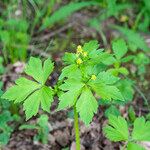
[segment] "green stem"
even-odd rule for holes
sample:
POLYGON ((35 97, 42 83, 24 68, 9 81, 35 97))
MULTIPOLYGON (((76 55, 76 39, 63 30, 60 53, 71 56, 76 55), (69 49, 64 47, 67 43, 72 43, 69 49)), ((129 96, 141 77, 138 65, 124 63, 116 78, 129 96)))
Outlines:
POLYGON ((102 30, 101 28, 99 31, 99 32, 102 39, 103 43, 106 48, 107 45, 107 40, 105 35, 103 31, 102 30))
POLYGON ((74 126, 75 132, 76 146, 76 150, 80 150, 80 139, 79 126, 78 118, 78 114, 76 110, 76 106, 74 106, 74 126))

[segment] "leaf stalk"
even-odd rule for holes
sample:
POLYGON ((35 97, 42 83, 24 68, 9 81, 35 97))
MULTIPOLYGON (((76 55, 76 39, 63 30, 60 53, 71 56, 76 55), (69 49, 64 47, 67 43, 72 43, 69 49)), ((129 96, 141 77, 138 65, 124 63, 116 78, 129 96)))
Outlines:
POLYGON ((75 134, 76 146, 76 150, 80 150, 81 146, 80 145, 80 138, 79 127, 78 114, 76 110, 76 106, 74 106, 74 124, 75 134))

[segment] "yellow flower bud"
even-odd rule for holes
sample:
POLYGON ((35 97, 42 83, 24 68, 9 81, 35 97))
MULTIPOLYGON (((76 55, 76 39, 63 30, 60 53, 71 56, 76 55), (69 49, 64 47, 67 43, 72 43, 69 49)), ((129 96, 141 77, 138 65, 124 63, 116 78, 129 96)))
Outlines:
POLYGON ((96 80, 97 77, 94 75, 92 75, 91 78, 92 80, 96 80))
POLYGON ((83 61, 82 60, 81 58, 78 58, 76 62, 76 63, 80 65, 83 61))
POLYGON ((87 52, 83 52, 83 56, 86 57, 87 57, 87 52))
POLYGON ((123 14, 120 18, 120 22, 126 22, 128 20, 128 16, 124 15, 123 14))
POLYGON ((77 45, 77 54, 79 54, 83 52, 83 50, 80 44, 78 47, 77 45))

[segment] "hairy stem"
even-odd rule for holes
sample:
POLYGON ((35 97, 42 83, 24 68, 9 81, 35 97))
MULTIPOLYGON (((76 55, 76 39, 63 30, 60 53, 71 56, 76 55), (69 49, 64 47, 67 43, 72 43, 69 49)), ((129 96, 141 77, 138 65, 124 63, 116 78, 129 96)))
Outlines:
POLYGON ((80 150, 80 139, 79 126, 78 118, 78 114, 76 110, 76 108, 74 105, 74 124, 75 134, 76 146, 76 150, 80 150))

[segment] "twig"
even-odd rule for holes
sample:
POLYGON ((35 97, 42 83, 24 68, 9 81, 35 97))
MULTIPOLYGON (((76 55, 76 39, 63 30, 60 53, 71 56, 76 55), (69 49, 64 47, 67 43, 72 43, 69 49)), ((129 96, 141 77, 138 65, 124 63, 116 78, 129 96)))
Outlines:
POLYGON ((57 34, 58 34, 64 31, 73 26, 74 22, 73 22, 71 23, 70 23, 66 25, 59 29, 52 32, 50 32, 50 33, 45 35, 40 38, 39 37, 35 38, 33 38, 34 43, 35 41, 39 41, 42 42, 56 35, 57 34))

